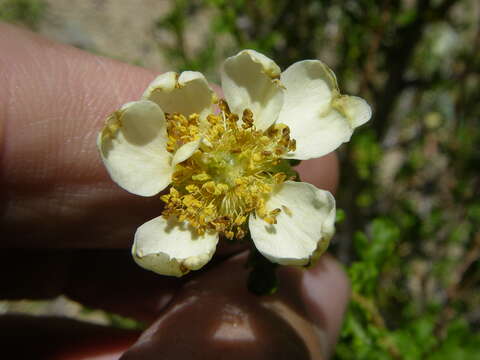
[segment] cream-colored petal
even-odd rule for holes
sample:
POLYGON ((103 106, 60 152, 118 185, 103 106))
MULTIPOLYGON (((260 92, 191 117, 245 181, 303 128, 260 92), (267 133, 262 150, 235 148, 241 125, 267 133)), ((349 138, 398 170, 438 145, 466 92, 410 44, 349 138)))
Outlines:
POLYGON ((200 138, 194 141, 190 142, 189 142, 183 145, 176 151, 172 160, 172 167, 173 167, 179 163, 188 159, 199 147, 202 141, 202 138, 200 138))
POLYGON ((330 192, 318 189, 313 185, 306 183, 286 181, 272 195, 266 204, 268 210, 280 209, 281 213, 277 217, 277 224, 271 225, 258 217, 251 215, 249 219, 249 226, 252 238, 257 249, 272 262, 284 265, 306 265, 325 251, 334 232, 335 210, 335 200, 330 192))
POLYGON ((185 71, 179 75, 174 72, 168 72, 159 76, 151 83, 143 94, 143 98, 150 100, 158 104, 165 113, 179 113, 187 116, 193 113, 199 114, 204 119, 212 110, 212 106, 214 94, 203 74, 193 71, 185 71))
POLYGON ((372 115, 372 110, 368 103, 363 99, 359 97, 355 96, 342 95, 334 100, 333 106, 348 119, 351 124, 353 128, 355 128, 369 121, 372 115))
POLYGON ((132 248, 132 254, 137 264, 144 268, 162 275, 176 276, 179 277, 186 274, 191 270, 198 270, 208 262, 212 257, 215 251, 218 240, 218 233, 211 234, 207 233, 201 236, 197 235, 195 229, 186 223, 179 222, 174 218, 166 219, 161 216, 148 221, 138 228, 135 234, 134 244, 132 248))
POLYGON ((263 55, 253 50, 244 50, 234 56, 229 58, 225 61, 222 71, 221 78, 222 87, 225 98, 232 112, 238 114, 240 118, 246 108, 250 109, 254 115, 255 126, 259 129, 264 130, 274 123, 277 118, 283 103, 283 89, 279 81, 280 73, 280 69, 275 62, 263 55))
POLYGON ((333 151, 343 143, 349 141, 354 129, 369 120, 372 114, 370 106, 361 98, 352 96, 341 95, 333 71, 320 61, 316 60, 304 60, 291 65, 281 76, 281 80, 286 89, 284 103, 277 122, 287 124, 290 128, 292 138, 296 140, 296 151, 290 153, 285 157, 303 160, 322 156, 333 151))
POLYGON ((143 196, 151 196, 158 193, 169 185, 172 173, 171 156, 166 150, 167 135, 164 113, 157 104, 147 100, 127 103, 123 107, 108 118, 105 126, 97 138, 97 145, 104 163, 111 177, 119 186, 132 193, 143 196))

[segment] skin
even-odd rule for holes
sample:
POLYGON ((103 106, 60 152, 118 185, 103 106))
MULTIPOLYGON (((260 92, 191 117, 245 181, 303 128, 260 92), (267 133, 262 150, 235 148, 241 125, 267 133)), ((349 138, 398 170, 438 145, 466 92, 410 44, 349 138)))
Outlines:
MULTIPOLYGON (((222 245, 211 263, 202 270, 177 279, 158 276, 134 265, 129 252, 136 228, 161 212, 158 198, 144 198, 128 194, 111 181, 97 153, 95 140, 106 116, 128 101, 137 100, 156 74, 150 71, 93 55, 71 47, 51 42, 27 31, 8 25, 0 24, 0 172, 1 239, 0 244, 0 297, 5 299, 48 298, 63 294, 90 307, 104 309, 144 321, 149 328, 143 333, 108 328, 56 317, 41 318, 13 315, 0 317, 0 351, 18 356, 32 354, 51 359, 80 359, 103 355, 102 359, 117 359, 123 353, 122 359, 211 359, 215 358, 242 359, 326 359, 335 343, 349 292, 347 279, 335 259, 325 254, 312 269, 283 268, 279 269, 280 291, 272 296, 258 297, 247 292, 244 285, 247 273, 244 267, 245 255, 243 248, 222 245)), ((319 159, 302 162, 299 168, 302 178, 320 188, 335 191, 338 178, 337 158, 332 154, 319 159)))

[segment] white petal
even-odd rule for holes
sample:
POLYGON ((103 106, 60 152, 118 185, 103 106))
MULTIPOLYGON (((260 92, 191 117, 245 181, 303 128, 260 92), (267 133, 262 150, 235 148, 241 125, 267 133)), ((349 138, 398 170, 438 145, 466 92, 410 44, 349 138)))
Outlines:
POLYGON ((172 160, 172 167, 173 167, 179 163, 188 159, 199 147, 202 141, 202 138, 199 138, 198 140, 187 143, 183 145, 176 151, 174 156, 172 160))
POLYGON ((191 270, 195 270, 199 269, 207 263, 212 257, 215 251, 218 240, 218 233, 198 236, 193 228, 186 223, 181 223, 173 218, 167 220, 160 216, 149 221, 138 228, 135 234, 134 244, 132 248, 132 254, 136 262, 144 268, 162 275, 181 276, 187 273, 191 270))
POLYGON ((249 226, 252 238, 257 249, 272 262, 284 265, 306 265, 314 258, 320 256, 328 246, 330 240, 334 233, 335 209, 335 200, 330 192, 318 189, 311 184, 287 181, 281 185, 278 191, 272 195, 266 204, 268 210, 281 209, 281 213, 277 217, 277 224, 271 225, 258 217, 251 215, 249 219, 249 226))
POLYGON ((164 114, 157 104, 146 100, 142 100, 125 104, 121 109, 109 117, 105 126, 97 138, 97 144, 103 161, 111 177, 116 183, 129 192, 143 196, 151 196, 157 194, 170 184, 172 169, 170 164, 172 156, 166 150, 167 133, 164 114))
POLYGON ((353 127, 355 128, 369 121, 372 115, 372 111, 370 106, 365 100, 361 98, 356 96, 351 96, 343 95, 335 99, 334 103, 334 107, 347 118, 353 127))
POLYGON ((234 56, 229 58, 225 61, 222 71, 221 78, 222 87, 225 98, 232 112, 242 116, 244 109, 248 108, 253 112, 255 124, 258 129, 264 130, 274 123, 277 118, 283 102, 283 90, 279 81, 280 69, 277 64, 267 57, 253 50, 244 50, 234 56))
POLYGON ((174 72, 168 72, 159 76, 151 83, 143 94, 143 98, 150 100, 158 104, 165 112, 170 113, 176 112, 187 116, 193 113, 200 114, 201 118, 206 117, 212 110, 212 106, 214 93, 204 76, 200 72, 186 71, 179 75, 174 72))
POLYGON ((296 140, 296 151, 288 154, 286 157, 303 160, 322 156, 333 151, 343 143, 349 141, 354 129, 369 120, 371 116, 370 106, 361 98, 340 94, 334 73, 323 62, 316 60, 305 60, 291 65, 281 76, 282 84, 286 87, 284 103, 279 116, 277 123, 283 123, 289 126, 291 131, 291 137, 296 140))

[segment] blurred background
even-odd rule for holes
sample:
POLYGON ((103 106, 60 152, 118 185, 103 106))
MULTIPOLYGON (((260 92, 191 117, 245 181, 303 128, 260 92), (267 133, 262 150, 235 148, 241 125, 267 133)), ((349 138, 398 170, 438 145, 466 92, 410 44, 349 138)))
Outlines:
MULTIPOLYGON (((352 281, 352 297, 334 359, 480 359, 480 175, 480 34, 480 2, 476 0, 202 0, 144 0, 137 2, 122 0, 0 0, 0 20, 21 24, 50 38, 99 54, 160 71, 200 70, 214 81, 218 81, 218 70, 223 59, 243 48, 253 48, 268 55, 284 68, 296 61, 309 58, 319 58, 335 70, 342 92, 365 97, 375 110, 372 121, 358 130, 350 142, 340 149, 341 181, 338 193, 337 233, 330 249, 344 265, 352 281)), ((0 302, 0 312, 17 311, 59 313, 123 327, 136 327, 135 323, 112 314, 86 309, 62 297, 50 302, 0 302)))

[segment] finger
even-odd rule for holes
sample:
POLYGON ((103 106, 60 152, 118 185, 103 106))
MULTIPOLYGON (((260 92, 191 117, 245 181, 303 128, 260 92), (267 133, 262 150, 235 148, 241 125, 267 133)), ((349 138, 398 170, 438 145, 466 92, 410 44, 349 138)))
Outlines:
POLYGON ((95 145, 95 138, 104 118, 125 102, 138 99, 146 85, 153 79, 154 74, 146 70, 89 54, 73 48, 53 43, 23 30, 6 25, 0 25, 0 48, 2 53, 0 71, 3 80, 0 89, 0 116, 3 132, 2 157, 0 178, 3 209, 2 230, 2 246, 101 247, 123 247, 131 243, 131 236, 137 226, 147 219, 158 215, 159 202, 132 196, 113 184, 100 162, 95 145))
POLYGON ((216 358, 220 354, 228 354, 228 359, 326 359, 337 336, 348 294, 347 280, 340 268, 332 258, 324 256, 314 268, 308 271, 292 268, 282 268, 279 273, 280 279, 280 291, 272 296, 258 297, 248 292, 245 287, 247 272, 244 266, 245 257, 237 256, 209 272, 201 275, 184 287, 158 320, 142 335, 138 341, 121 359, 126 360, 167 358, 186 359, 216 358))
POLYGON ((18 299, 44 299, 53 298, 62 294, 88 307, 101 309, 147 322, 151 322, 171 300, 182 282, 175 278, 160 276, 142 269, 135 264, 128 250, 80 250, 76 251, 14 250, 14 253, 0 252, 0 298, 13 300, 18 299))
POLYGON ((331 153, 320 158, 302 161, 296 168, 300 175, 301 181, 310 183, 321 189, 327 190, 335 194, 337 188, 339 176, 338 157, 337 159, 336 153, 331 153))
MULTIPOLYGON (((133 260, 129 250, 113 249, 91 250, 57 250, 15 249, 7 251, 0 252, 0 299, 16 300, 23 299, 50 299, 63 294, 87 307, 100 309, 138 320, 147 323, 154 321, 157 317, 170 302, 183 284, 197 274, 192 273, 180 279, 156 274, 139 267, 133 260)), ((207 271, 225 259, 224 255, 215 257, 202 271, 207 271)))
POLYGON ((123 330, 59 317, 39 317, 9 314, 0 316, 0 344, 1 354, 7 358, 22 359, 76 360, 81 359, 118 359, 121 353, 133 343, 138 336, 138 331, 123 330))
POLYGON ((343 269, 340 263, 328 254, 325 254, 313 268, 305 272, 301 283, 302 299, 306 307, 308 316, 316 323, 321 324, 325 331, 326 339, 326 353, 331 355, 337 340, 345 310, 350 296, 350 287, 348 278, 343 269))

